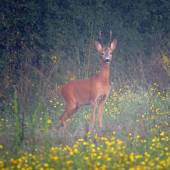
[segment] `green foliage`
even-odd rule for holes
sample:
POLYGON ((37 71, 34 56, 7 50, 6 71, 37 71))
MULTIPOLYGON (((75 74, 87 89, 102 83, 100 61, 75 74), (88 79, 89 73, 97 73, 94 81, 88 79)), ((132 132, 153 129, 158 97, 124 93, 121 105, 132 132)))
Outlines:
POLYGON ((17 96, 17 92, 15 89, 14 100, 14 106, 15 114, 16 124, 15 122, 16 126, 16 137, 15 146, 14 151, 15 149, 14 153, 17 154, 18 152, 19 139, 20 127, 19 121, 18 108, 17 96))
MULTIPOLYGON (((75 80, 93 76, 100 67, 100 60, 94 47, 94 40, 99 40, 98 32, 102 31, 103 40, 107 44, 109 37, 109 31, 112 30, 114 38, 118 38, 118 46, 114 54, 117 56, 113 62, 111 70, 115 72, 114 78, 110 80, 119 84, 117 80, 120 78, 121 83, 126 76, 128 81, 135 80, 150 83, 148 79, 153 76, 153 73, 148 74, 148 65, 154 65, 154 61, 158 59, 151 57, 165 52, 167 57, 169 54, 169 49, 164 48, 169 42, 169 9, 169 1, 152 1, 148 0, 136 2, 137 1, 111 1, 97 0, 93 1, 85 0, 81 1, 77 0, 65 1, 44 1, 46 0, 25 2, 24 1, 5 0, 1 2, 1 25, 0 29, 1 35, 0 53, 2 57, 0 63, 1 90, 4 96, 6 96, 6 91, 14 92, 11 87, 19 83, 21 74, 24 75, 29 73, 28 79, 34 79, 36 74, 34 70, 43 72, 45 77, 53 76, 53 79, 49 79, 53 85, 56 80, 58 85, 60 85, 68 81, 75 76, 75 80), (53 58, 55 55, 57 59, 53 62, 53 58), (141 74, 142 69, 147 71, 141 74), (3 87, 9 87, 5 90, 3 87), (158 50, 157 46, 161 47, 158 50), (148 78, 144 76, 149 75, 148 78)), ((152 83, 160 77, 160 75, 156 75, 152 83)), ((164 84, 167 84, 165 75, 164 84)), ((160 74, 162 75, 163 70, 160 74)))
MULTIPOLYGON (((71 167, 76 168, 81 168, 85 169, 90 168, 110 168, 120 169, 124 168, 128 169, 132 167, 136 168, 151 169, 168 169, 170 166, 169 162, 170 157, 169 146, 169 128, 170 118, 169 102, 170 90, 168 87, 167 92, 159 91, 158 85, 154 83, 154 87, 146 90, 141 87, 135 91, 127 85, 117 92, 113 90, 105 105, 103 121, 104 125, 102 130, 98 129, 97 120, 95 131, 89 131, 91 113, 87 107, 74 114, 67 122, 67 127, 68 131, 58 130, 55 124, 57 124, 58 118, 63 111, 63 102, 54 99, 50 101, 46 112, 40 112, 41 103, 36 107, 34 112, 29 119, 25 116, 26 125, 29 130, 24 132, 26 137, 27 145, 23 141, 18 148, 18 157, 11 153, 10 147, 11 141, 7 140, 3 140, 7 135, 9 139, 12 135, 7 133, 17 125, 10 124, 10 115, 6 120, 0 119, 0 168, 38 168, 48 168, 59 169, 71 167), (57 112, 53 112, 53 108, 57 108, 57 112)), ((20 103, 16 103, 17 99, 15 91, 15 107, 20 103)), ((14 108, 15 112, 19 112, 20 111, 14 108)), ((20 140, 19 136, 16 137, 20 140)))
POLYGON ((42 0, 37 1, 33 0, 28 2, 23 0, 2 0, 0 4, 1 13, 0 18, 0 92, 0 169, 9 167, 14 169, 24 167, 41 168, 66 168, 71 167, 88 169, 105 168, 125 169, 131 166, 138 168, 142 165, 143 169, 165 168, 169 169, 169 129, 169 91, 168 87, 169 81, 169 46, 170 42, 169 31, 170 25, 169 10, 170 2, 166 0, 157 1, 147 0, 142 1, 102 0, 52 0, 48 1, 42 0), (94 46, 95 39, 100 42, 98 34, 101 30, 104 43, 108 42, 110 29, 113 33, 112 39, 118 39, 118 45, 114 52, 110 70, 110 81, 115 90, 112 90, 104 109, 105 113, 103 118, 104 132, 96 128, 95 133, 89 131, 91 111, 89 107, 82 108, 69 119, 67 131, 57 131, 59 117, 64 111, 63 102, 59 96, 59 87, 69 81, 91 77, 100 71, 100 57, 94 46), (21 165, 21 160, 26 158, 27 162, 21 165), (122 167, 118 166, 121 162, 122 167))
MULTIPOLYGON (((21 146, 24 140, 26 141, 29 139, 25 137, 26 132, 28 127, 27 126, 25 123, 25 114, 21 115, 19 115, 18 109, 17 92, 15 89, 14 98, 14 103, 15 117, 15 121, 14 125, 15 127, 14 134, 12 134, 13 142, 12 140, 11 146, 10 146, 13 152, 12 156, 13 155, 16 159, 18 157, 18 153, 21 146)), ((32 144, 32 146, 36 147, 34 146, 35 144, 35 133, 34 128, 35 130, 35 125, 34 120, 35 122, 35 116, 40 108, 42 104, 43 103, 39 103, 38 107, 35 110, 34 114, 33 114, 31 119, 32 119, 30 128, 31 134, 32 140, 31 138, 32 144)), ((32 152, 33 152, 35 148, 33 148, 32 152)))

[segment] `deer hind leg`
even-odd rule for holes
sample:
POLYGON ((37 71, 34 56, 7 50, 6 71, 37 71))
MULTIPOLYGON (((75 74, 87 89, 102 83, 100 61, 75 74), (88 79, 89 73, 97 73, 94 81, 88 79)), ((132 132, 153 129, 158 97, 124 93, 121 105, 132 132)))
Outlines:
POLYGON ((104 97, 100 100, 100 102, 98 106, 98 117, 99 127, 102 127, 103 111, 104 105, 106 101, 106 96, 104 97))
POLYGON ((79 110, 80 106, 79 105, 75 105, 77 104, 72 102, 68 103, 67 101, 65 111, 63 113, 59 118, 60 123, 59 127, 64 126, 65 129, 66 127, 66 120, 70 117, 76 112, 79 110))
POLYGON ((93 128, 95 123, 95 112, 97 104, 97 101, 91 101, 91 113, 92 111, 91 120, 91 128, 93 128))

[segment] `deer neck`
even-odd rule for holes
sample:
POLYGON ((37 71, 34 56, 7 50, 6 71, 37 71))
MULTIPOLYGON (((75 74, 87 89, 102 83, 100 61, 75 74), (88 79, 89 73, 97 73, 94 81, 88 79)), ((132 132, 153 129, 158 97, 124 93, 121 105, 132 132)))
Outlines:
POLYGON ((106 63, 102 61, 101 67, 99 75, 99 80, 106 83, 109 83, 109 75, 110 63, 106 63))

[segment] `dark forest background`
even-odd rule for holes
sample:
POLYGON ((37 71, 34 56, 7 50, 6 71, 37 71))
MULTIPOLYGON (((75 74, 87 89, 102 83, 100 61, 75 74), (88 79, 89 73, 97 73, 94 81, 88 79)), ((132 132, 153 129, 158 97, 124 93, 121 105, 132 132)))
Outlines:
POLYGON ((170 82, 170 0, 115 0, 38 0, 1 0, 0 5, 0 99, 3 106, 13 94, 16 88, 19 101, 27 103, 37 104, 41 100, 47 100, 51 98, 59 98, 58 89, 61 85, 72 80, 91 77, 97 73, 100 69, 100 55, 95 48, 94 43, 95 40, 99 41, 99 31, 101 31, 105 45, 109 40, 109 32, 112 31, 112 40, 117 39, 118 43, 117 47, 113 54, 113 58, 110 70, 110 81, 116 91, 124 85, 134 88, 134 92, 140 86, 147 88, 155 83, 162 89, 166 89, 170 82))

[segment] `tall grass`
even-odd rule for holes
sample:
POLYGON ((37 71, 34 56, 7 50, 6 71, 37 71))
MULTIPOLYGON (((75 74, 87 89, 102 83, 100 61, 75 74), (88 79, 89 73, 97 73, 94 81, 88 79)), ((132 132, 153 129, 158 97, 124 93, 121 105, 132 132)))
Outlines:
POLYGON ((69 119, 67 121, 67 130, 65 131, 62 129, 58 130, 58 119, 64 110, 64 104, 62 100, 52 99, 46 104, 47 108, 43 107, 44 103, 38 104, 33 113, 25 114, 24 118, 20 119, 18 102, 17 95, 15 91, 14 101, 10 107, 14 110, 15 116, 7 116, 1 117, 0 124, 0 168, 3 169, 76 169, 170 169, 170 131, 169 127, 170 121, 170 88, 165 91, 159 91, 159 85, 155 84, 147 89, 139 88, 134 91, 133 87, 125 86, 117 91, 112 90, 110 95, 105 105, 103 120, 103 129, 98 129, 98 119, 96 123, 95 131, 90 131, 90 118, 91 114, 90 107, 83 107, 69 119), (21 133, 24 137, 22 141, 20 137, 21 133))

